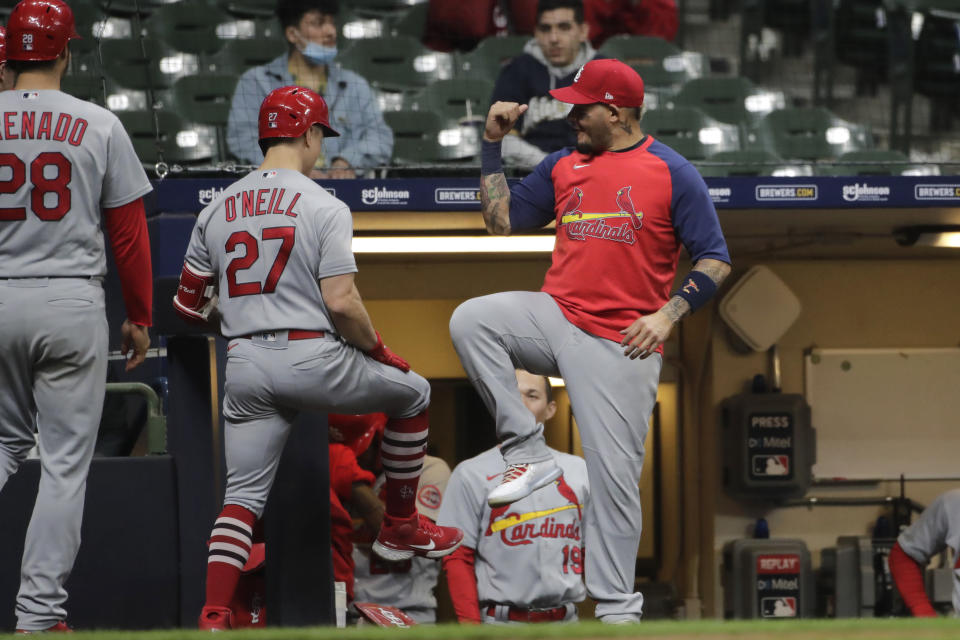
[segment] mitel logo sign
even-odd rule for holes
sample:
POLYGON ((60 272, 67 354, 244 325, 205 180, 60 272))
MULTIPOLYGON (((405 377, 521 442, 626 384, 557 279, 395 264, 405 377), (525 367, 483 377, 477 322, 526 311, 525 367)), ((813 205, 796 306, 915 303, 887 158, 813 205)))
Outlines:
POLYGON ((456 188, 437 188, 435 191, 435 204, 474 204, 480 201, 480 192, 479 188, 466 188, 462 189, 456 188))
POLYGON ((850 185, 843 185, 842 196, 844 200, 849 202, 858 201, 865 201, 884 202, 888 200, 890 195, 890 187, 886 186, 872 186, 865 183, 857 183, 850 185))
POLYGON ((375 187, 361 190, 361 198, 362 202, 367 205, 394 205, 405 206, 409 203, 410 193, 408 190, 394 190, 383 187, 375 187))
POLYGON ((915 198, 918 200, 942 200, 953 201, 960 200, 960 184, 919 184, 915 186, 915 198))
POLYGON ((720 203, 729 203, 732 195, 732 189, 728 187, 712 187, 708 189, 712 200, 715 204, 720 203))
POLYGON ((757 185, 755 192, 755 196, 758 201, 812 201, 818 199, 818 189, 817 185, 757 185))
POLYGON ((200 189, 198 192, 198 200, 200 204, 205 206, 210 204, 224 192, 224 187, 219 188, 214 187, 206 189, 200 189))

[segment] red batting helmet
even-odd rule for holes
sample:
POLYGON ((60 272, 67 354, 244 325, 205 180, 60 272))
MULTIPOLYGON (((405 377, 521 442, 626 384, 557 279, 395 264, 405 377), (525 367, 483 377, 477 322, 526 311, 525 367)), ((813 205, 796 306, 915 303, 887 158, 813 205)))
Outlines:
POLYGON ((14 8, 8 19, 7 28, 7 59, 22 61, 42 61, 55 59, 65 48, 69 40, 81 37, 75 31, 73 11, 62 0, 22 0, 14 8))
POLYGON ((388 418, 384 413, 375 413, 371 414, 357 415, 328 414, 329 441, 342 443, 352 449, 356 456, 360 455, 368 449, 376 434, 382 434, 388 418))
POLYGON ((6 63, 5 46, 5 28, 0 24, 0 64, 6 63))
POLYGON ((315 124, 321 125, 326 137, 333 137, 341 135, 329 125, 328 107, 322 97, 312 90, 297 86, 288 86, 273 90, 263 101, 259 114, 259 139, 284 138, 296 138, 304 135, 308 128, 315 124))

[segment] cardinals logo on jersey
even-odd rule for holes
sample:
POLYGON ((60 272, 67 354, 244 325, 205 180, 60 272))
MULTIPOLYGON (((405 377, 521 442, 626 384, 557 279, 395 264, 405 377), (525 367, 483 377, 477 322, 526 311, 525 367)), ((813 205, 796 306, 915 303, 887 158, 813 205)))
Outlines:
POLYGON ((580 541, 580 524, 582 520, 582 506, 573 488, 566 481, 562 475, 555 485, 558 492, 568 503, 555 507, 523 513, 505 513, 511 505, 497 507, 491 510, 489 525, 484 536, 490 536, 499 532, 503 543, 509 546, 519 546, 533 544, 535 538, 567 538, 580 541), (552 516, 573 510, 577 511, 576 521, 562 521, 552 516), (534 525, 531 520, 542 520, 534 525))
POLYGON ((624 186, 616 191, 615 200, 618 210, 614 212, 585 212, 581 209, 584 193, 580 187, 576 187, 564 206, 560 218, 560 225, 564 227, 569 239, 583 241, 590 238, 608 240, 633 245, 636 241, 636 232, 642 228, 643 212, 637 209, 630 196, 632 186, 624 186), (627 217, 631 223, 617 226, 608 225, 606 221, 610 219, 627 217))

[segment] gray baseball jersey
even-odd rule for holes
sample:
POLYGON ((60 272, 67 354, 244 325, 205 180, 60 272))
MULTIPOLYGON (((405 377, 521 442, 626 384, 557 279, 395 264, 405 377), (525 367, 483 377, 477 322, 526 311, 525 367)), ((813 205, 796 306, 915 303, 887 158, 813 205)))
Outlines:
POLYGON ((66 277, 101 276, 106 273, 103 235, 100 227, 101 209, 124 205, 148 193, 151 187, 130 140, 117 117, 105 109, 55 90, 12 91, 0 92, 0 181, 0 277, 66 277))
POLYGON ((224 440, 227 477, 224 503, 240 505, 259 517, 263 510, 292 421, 301 410, 331 413, 363 414, 383 411, 392 417, 407 418, 423 412, 429 404, 430 384, 420 376, 374 360, 338 335, 323 300, 318 280, 357 271, 351 249, 352 221, 348 207, 296 170, 255 170, 226 189, 198 218, 185 258, 194 271, 205 272, 218 283, 222 330, 229 340, 223 413, 225 420, 224 440), (324 330, 324 337, 291 340, 287 329, 324 330))
POLYGON ((452 474, 438 518, 438 525, 459 527, 464 533, 463 545, 476 550, 475 570, 480 608, 492 603, 507 604, 525 608, 551 608, 585 599, 586 591, 583 580, 583 513, 589 501, 589 487, 586 465, 582 458, 549 449, 564 473, 560 480, 507 507, 491 508, 486 501, 487 494, 499 484, 504 468, 503 459, 497 447, 459 464, 452 474))
POLYGON ((17 468, 38 439, 43 470, 33 514, 28 528, 21 568, 22 581, 16 607, 18 629, 43 630, 66 618, 64 584, 78 552, 87 474, 93 452, 103 404, 108 342, 103 289, 99 277, 105 274, 104 241, 100 225, 102 209, 129 204, 152 189, 118 118, 106 110, 55 90, 0 92, 0 329, 0 489, 17 468))
POLYGON ((252 172, 229 187, 200 213, 186 253, 186 261, 195 270, 218 275, 219 310, 222 318, 222 332, 227 338, 280 329, 295 329, 333 331, 334 327, 321 295, 319 279, 358 271, 351 249, 352 217, 347 206, 300 172, 285 169, 252 172))
MULTIPOLYGON (((369 545, 355 544, 353 554, 355 565, 355 601, 398 607, 420 624, 435 622, 437 602, 434 591, 439 577, 440 563, 432 559, 416 557, 406 561, 391 563, 383 560, 371 553, 369 545)), ((424 459, 423 471, 418 487, 416 505, 419 512, 435 521, 442 504, 451 472, 446 462, 439 458, 427 455, 424 459)), ((386 477, 380 474, 373 488, 379 493, 385 483, 386 477)))
POLYGON ((917 521, 901 533, 898 539, 898 543, 905 553, 922 566, 926 566, 932 557, 948 547, 952 550, 955 559, 954 574, 953 603, 954 611, 960 615, 960 488, 939 495, 923 512, 917 521))

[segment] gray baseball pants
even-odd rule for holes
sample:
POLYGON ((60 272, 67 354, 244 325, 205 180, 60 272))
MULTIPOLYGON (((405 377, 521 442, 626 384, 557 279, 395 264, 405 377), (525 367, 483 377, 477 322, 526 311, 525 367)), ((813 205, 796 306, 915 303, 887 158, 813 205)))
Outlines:
POLYGON ((584 514, 586 562, 585 580, 589 595, 597 601, 596 616, 607 622, 640 620, 643 598, 634 588, 636 558, 642 525, 639 484, 649 417, 653 411, 662 360, 658 353, 646 359, 629 360, 617 342, 591 335, 569 322, 551 296, 542 292, 505 292, 467 300, 456 309, 449 324, 453 343, 470 380, 495 418, 506 464, 546 460, 550 457, 542 432, 518 392, 515 371, 518 367, 540 375, 563 376, 578 425, 589 477, 591 497, 584 514))
POLYGON ((431 388, 426 380, 412 371, 405 373, 394 367, 375 361, 356 348, 331 335, 314 339, 288 341, 285 330, 250 338, 232 339, 228 346, 224 405, 227 482, 224 504, 236 504, 249 510, 259 518, 262 514, 292 422, 301 410, 335 413, 360 414, 383 412, 394 418, 414 417, 428 408, 431 388))
POLYGON ((18 468, 38 439, 42 471, 37 498, 27 531, 21 571, 21 585, 16 604, 18 629, 43 630, 66 618, 64 584, 73 566, 79 546, 87 476, 94 449, 104 399, 108 344, 103 289, 98 279, 66 278, 0 279, 0 469, 0 489, 18 468))

